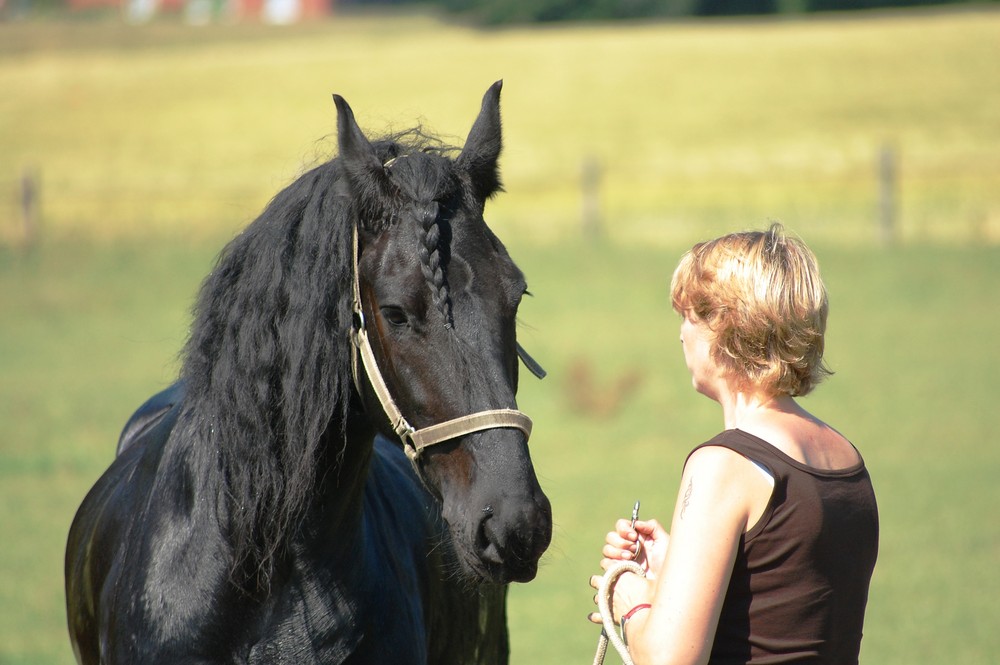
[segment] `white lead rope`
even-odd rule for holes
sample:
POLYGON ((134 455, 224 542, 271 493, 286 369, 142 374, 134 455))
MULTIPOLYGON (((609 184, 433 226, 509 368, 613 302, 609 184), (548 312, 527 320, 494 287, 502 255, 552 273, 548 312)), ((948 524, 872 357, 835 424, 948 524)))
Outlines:
POLYGON ((603 626, 593 664, 600 665, 604 662, 609 642, 615 648, 625 665, 633 665, 624 637, 624 623, 620 627, 621 632, 619 635, 619 626, 615 625, 612 607, 612 601, 614 586, 620 576, 629 572, 644 576, 645 574, 641 566, 633 561, 624 561, 616 564, 606 571, 600 582, 597 593, 597 603, 603 626))

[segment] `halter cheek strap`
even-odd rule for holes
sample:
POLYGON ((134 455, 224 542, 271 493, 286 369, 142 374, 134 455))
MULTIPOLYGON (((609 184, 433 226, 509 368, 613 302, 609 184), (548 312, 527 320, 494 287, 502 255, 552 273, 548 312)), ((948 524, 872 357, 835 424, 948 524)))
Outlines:
POLYGON ((353 312, 355 321, 352 332, 352 342, 359 352, 352 355, 352 372, 356 388, 361 392, 358 357, 379 401, 395 432, 403 443, 405 452, 414 465, 424 448, 447 440, 479 431, 496 428, 514 428, 522 431, 528 439, 532 429, 532 421, 527 415, 515 409, 504 409, 486 410, 463 416, 420 429, 414 428, 406 419, 392 397, 377 364, 368 335, 361 301, 358 256, 359 251, 358 234, 356 226, 353 232, 353 312))

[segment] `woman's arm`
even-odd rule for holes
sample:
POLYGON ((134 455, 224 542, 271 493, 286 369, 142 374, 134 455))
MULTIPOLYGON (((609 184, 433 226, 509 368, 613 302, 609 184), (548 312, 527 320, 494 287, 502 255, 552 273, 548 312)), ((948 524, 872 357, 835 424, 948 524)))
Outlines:
MULTIPOLYGON (((649 602, 652 608, 636 613, 627 625, 629 649, 636 664, 669 663, 704 663, 708 660, 741 534, 746 530, 749 518, 762 499, 766 502, 772 491, 762 476, 739 454, 723 447, 704 447, 692 454, 685 467, 672 522, 669 544, 660 570, 651 569, 647 579, 632 574, 621 577, 615 587, 614 612, 618 618, 640 603, 649 602)), ((613 561, 607 558, 601 563, 608 567, 613 561)))

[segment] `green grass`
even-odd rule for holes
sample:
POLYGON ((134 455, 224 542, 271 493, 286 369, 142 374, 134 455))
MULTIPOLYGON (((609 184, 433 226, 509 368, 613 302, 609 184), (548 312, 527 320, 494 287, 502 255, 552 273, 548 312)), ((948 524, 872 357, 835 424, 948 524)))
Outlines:
MULTIPOLYGON (((1000 450, 994 444, 994 378, 1000 370, 995 340, 1000 324, 1000 250, 917 246, 889 251, 820 247, 816 247, 833 297, 828 357, 837 374, 805 403, 850 436, 866 455, 876 483, 883 525, 881 555, 874 580, 863 653, 865 663, 990 663, 1000 645, 996 631, 1000 528, 993 513, 1000 500, 1000 450)), ((532 454, 555 511, 556 536, 536 582, 512 589, 510 620, 516 663, 562 663, 588 659, 597 637, 584 619, 592 595, 585 581, 594 570, 604 531, 640 497, 645 515, 669 515, 680 465, 688 449, 721 426, 716 406, 691 391, 677 342, 678 323, 666 304, 666 280, 681 248, 650 249, 629 244, 538 246, 513 236, 509 242, 536 295, 522 307, 521 340, 551 373, 544 381, 524 378, 520 405, 537 421, 532 454), (641 387, 614 414, 600 418, 577 411, 570 398, 568 371, 582 362, 591 366, 599 393, 626 370, 640 371, 641 387)), ((0 420, 3 424, 3 453, 0 459, 0 518, 6 535, 0 558, 0 663, 70 663, 62 609, 61 559, 68 522, 84 493, 111 458, 118 429, 137 403, 171 379, 186 326, 190 299, 215 250, 183 244, 121 244, 47 244, 32 257, 0 254, 0 301, 7 323, 0 328, 0 420)))
POLYGON ((504 77, 506 192, 489 209, 489 218, 526 271, 533 294, 522 307, 520 340, 551 374, 522 381, 521 406, 536 420, 532 455, 555 510, 556 536, 536 582, 512 589, 510 619, 515 663, 589 662, 597 636, 586 620, 600 542, 611 521, 641 497, 644 515, 669 515, 680 465, 689 449, 721 426, 716 406, 691 391, 677 342, 677 323, 666 302, 667 280, 679 253, 698 238, 779 218, 816 248, 832 294, 828 357, 837 374, 805 404, 849 435, 865 454, 877 485, 883 529, 862 654, 865 664, 992 663, 1000 649, 1000 591, 999 448, 995 443, 1000 286, 1000 13, 971 11, 936 15, 900 14, 845 20, 647 24, 477 32, 424 17, 359 17, 285 30, 229 25, 195 32, 179 26, 0 24, 0 88, 14 93, 0 96, 0 192, 10 191, 25 166, 41 172, 43 241, 33 250, 23 249, 14 198, 0 193, 0 647, 0 663, 72 663, 62 608, 62 553, 72 512, 111 458, 118 431, 138 402, 173 379, 194 292, 223 242, 303 167, 334 152, 332 91, 346 95, 365 128, 402 128, 417 119, 461 142, 489 82, 504 77), (899 246, 875 248, 874 159, 884 141, 894 142, 901 157, 899 246), (611 415, 596 418, 573 407, 570 375, 589 367, 601 396, 626 372, 639 375, 638 389, 611 415), (579 239, 577 179, 586 154, 602 160, 604 241, 579 239))

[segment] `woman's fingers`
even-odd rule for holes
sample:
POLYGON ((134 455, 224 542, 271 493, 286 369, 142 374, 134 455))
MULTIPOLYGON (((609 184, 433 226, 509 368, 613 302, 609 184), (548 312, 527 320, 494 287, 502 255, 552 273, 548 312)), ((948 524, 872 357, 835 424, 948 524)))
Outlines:
POLYGON ((663 526, 655 519, 651 519, 644 521, 640 520, 636 522, 634 530, 645 538, 651 538, 655 539, 667 536, 667 533, 663 526))
MULTIPOLYGON (((631 541, 635 541, 636 534, 634 529, 630 520, 622 519, 618 519, 615 524, 615 530, 621 538, 626 538, 631 541)), ((638 520, 635 524, 639 524, 638 520)))
POLYGON ((638 534, 633 530, 627 528, 624 532, 620 531, 612 531, 607 533, 605 539, 605 543, 623 547, 635 542, 638 536, 638 534))
POLYGON ((606 544, 602 550, 602 554, 605 558, 613 560, 630 560, 634 557, 637 546, 633 543, 629 543, 625 545, 616 545, 606 544))
POLYGON ((605 540, 605 545, 602 550, 603 556, 613 560, 630 560, 634 558, 639 548, 638 543, 638 534, 631 527, 631 522, 621 519, 615 523, 615 531, 607 532, 605 540))

